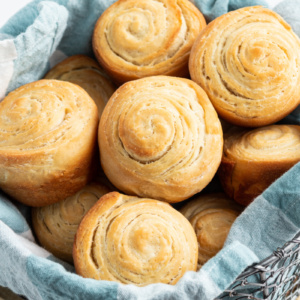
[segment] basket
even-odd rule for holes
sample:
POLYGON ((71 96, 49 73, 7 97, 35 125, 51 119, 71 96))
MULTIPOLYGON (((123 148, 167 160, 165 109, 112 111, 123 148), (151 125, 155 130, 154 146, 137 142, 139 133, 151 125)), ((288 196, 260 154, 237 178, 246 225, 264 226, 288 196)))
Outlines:
POLYGON ((272 300, 278 300, 282 299, 291 300, 300 295, 300 231, 293 239, 285 244, 282 248, 278 248, 273 254, 260 262, 248 267, 243 273, 239 275, 229 288, 222 293, 216 300, 229 299, 248 299, 259 300, 263 299, 272 300))

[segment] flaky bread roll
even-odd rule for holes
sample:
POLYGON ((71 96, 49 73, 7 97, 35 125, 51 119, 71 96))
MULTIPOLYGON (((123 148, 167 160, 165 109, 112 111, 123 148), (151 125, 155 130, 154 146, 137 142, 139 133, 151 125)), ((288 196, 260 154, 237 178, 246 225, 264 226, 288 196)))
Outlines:
POLYGON ((198 269, 200 269, 207 261, 218 253, 222 248, 233 223, 242 210, 242 207, 222 193, 215 193, 209 194, 200 195, 194 198, 181 208, 180 211, 191 223, 195 231, 198 242, 198 269))
POLYGON ((93 35, 93 47, 95 55, 99 62, 116 82, 123 83, 127 81, 153 75, 170 75, 184 77, 189 76, 188 67, 188 61, 191 48, 197 36, 206 25, 205 19, 198 9, 188 0, 119 0, 109 7, 101 16, 96 24, 93 35))
POLYGON ((285 172, 298 162, 300 161, 300 126, 294 125, 271 125, 252 130, 233 129, 231 134, 227 134, 224 140, 224 147, 222 161, 218 172, 223 188, 227 195, 243 205, 248 205, 253 199, 259 195, 273 182, 285 172))
POLYGON ((99 144, 102 167, 109 180, 120 190, 127 194, 174 202, 182 201, 202 190, 211 180, 216 172, 221 160, 223 143, 221 126, 218 117, 205 92, 196 84, 190 80, 165 76, 153 76, 129 82, 119 88, 110 99, 102 115, 99 128, 99 144))
POLYGON ((103 110, 108 100, 113 93, 115 89, 112 83, 97 62, 91 58, 87 56, 83 55, 74 55, 64 60, 55 66, 45 75, 44 79, 56 79, 71 82, 80 86, 87 91, 90 96, 95 102, 97 106, 98 110, 99 120, 103 110))
POLYGON ((90 209, 81 222, 76 235, 73 251, 74 265, 78 274, 84 277, 113 281, 140 286, 155 283, 175 284, 187 271, 195 271, 197 266, 197 241, 194 231, 187 219, 168 204, 160 201, 123 195, 116 192, 112 192, 104 196, 90 209))
POLYGON ((35 208, 32 209, 32 223, 34 231, 41 245, 55 256, 61 259, 71 263, 73 262, 72 254, 73 248, 74 238, 79 225, 83 217, 88 211, 102 196, 112 191, 105 185, 97 182, 94 182, 89 184, 73 195, 57 203, 43 207, 35 208))
POLYGON ((201 86, 207 93, 219 115, 227 121, 236 125, 248 127, 257 127, 271 124, 283 118, 296 108, 300 101, 300 41, 291 28, 277 13, 265 8, 256 6, 254 7, 246 7, 223 15, 211 22, 200 34, 192 48, 189 63, 191 78, 201 86))
POLYGON ((57 202, 73 194, 86 185, 90 175, 92 157, 95 150, 98 121, 98 115, 97 108, 94 102, 84 90, 78 86, 68 82, 53 80, 41 80, 24 85, 10 93, 0 104, 0 188, 17 200, 31 206, 43 206, 57 202))

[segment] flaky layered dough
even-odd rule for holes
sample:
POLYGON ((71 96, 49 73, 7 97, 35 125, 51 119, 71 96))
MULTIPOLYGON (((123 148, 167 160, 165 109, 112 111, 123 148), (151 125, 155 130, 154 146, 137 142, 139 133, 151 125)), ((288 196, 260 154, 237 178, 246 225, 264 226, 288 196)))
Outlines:
POLYGON ((98 110, 99 120, 103 110, 108 100, 113 93, 115 89, 108 77, 101 68, 96 61, 89 57, 84 55, 74 55, 64 60, 55 66, 45 75, 45 79, 56 79, 71 82, 80 86, 87 91, 90 96, 95 102, 97 106, 98 110))
POLYGON ((222 248, 233 223, 242 210, 242 207, 222 193, 215 193, 213 194, 199 195, 198 197, 194 198, 181 208, 180 212, 191 222, 196 234, 198 242, 198 269, 211 258, 217 254, 222 248))
POLYGON ((128 194, 173 202, 181 201, 200 191, 209 183, 216 172, 221 160, 223 143, 221 126, 218 117, 205 92, 191 80, 165 76, 155 76, 129 82, 123 85, 113 94, 103 112, 99 128, 99 143, 102 168, 109 179, 117 188, 128 194))
POLYGON ((81 222, 76 235, 73 252, 74 262, 77 273, 84 277, 113 281, 141 286, 153 283, 159 283, 174 284, 183 276, 186 271, 195 271, 197 266, 197 241, 194 231, 187 219, 168 204, 160 201, 127 196, 114 192, 105 195, 94 205, 81 222))
POLYGON ((107 9, 101 16, 96 24, 93 35, 93 46, 94 52, 99 62, 107 71, 116 82, 122 83, 131 80, 154 75, 171 75, 185 77, 189 76, 188 69, 188 61, 191 48, 197 36, 206 25, 205 19, 198 9, 191 3, 187 0, 119 0, 107 9))
POLYGON ((105 194, 111 192, 111 191, 106 185, 94 182, 87 185, 75 194, 57 203, 43 207, 32 209, 32 222, 34 231, 41 245, 50 252, 57 257, 68 262, 72 263, 73 261, 72 255, 74 239, 79 224, 84 216, 93 205, 105 194))
POLYGON ((85 91, 77 85, 67 82, 52 80, 41 80, 23 86, 12 92, 0 103, 0 188, 19 201, 30 206, 42 206, 57 202, 73 194, 86 185, 90 175, 92 157, 95 149, 98 120, 97 108, 93 101, 85 91))
POLYGON ((238 202, 244 205, 248 205, 254 198, 262 193, 268 186, 300 160, 300 126, 294 125, 271 125, 252 130, 248 130, 234 129, 226 134, 224 141, 224 149, 222 161, 218 172, 224 189, 227 194, 238 202))
POLYGON ((213 21, 201 32, 192 49, 189 64, 191 78, 201 86, 207 93, 219 115, 227 121, 240 126, 253 127, 268 125, 281 119, 292 111, 300 102, 300 44, 299 39, 293 32, 290 26, 276 13, 262 7, 247 7, 226 14, 213 21))

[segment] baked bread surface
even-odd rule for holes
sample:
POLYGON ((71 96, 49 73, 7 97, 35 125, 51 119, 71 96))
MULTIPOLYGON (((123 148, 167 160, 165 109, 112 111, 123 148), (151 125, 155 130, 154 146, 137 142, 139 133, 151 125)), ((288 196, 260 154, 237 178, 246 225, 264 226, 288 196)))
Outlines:
POLYGON ((99 65, 96 61, 89 57, 84 55, 74 55, 64 60, 55 66, 45 75, 44 79, 55 79, 59 80, 68 81, 78 85, 82 87, 90 96, 95 102, 97 106, 98 110, 99 120, 103 110, 108 100, 113 93, 115 89, 112 83, 104 71, 99 65))
POLYGON ((191 48, 193 43, 200 32, 206 25, 205 19, 198 9, 189 0, 158 0, 119 0, 109 7, 101 16, 96 24, 93 35, 93 47, 95 55, 99 62, 116 82, 122 83, 131 80, 154 75, 168 75, 186 77, 189 75, 188 68, 188 61, 191 48))
POLYGON ((253 199, 259 195, 273 182, 287 171, 300 160, 300 126, 296 125, 271 125, 251 130, 247 130, 238 128, 234 128, 226 133, 224 140, 224 147, 222 161, 218 173, 225 192, 232 198, 243 205, 248 205, 253 199))
POLYGON ((82 276, 97 279, 113 281, 140 286, 155 283, 175 284, 187 271, 195 271, 197 266, 197 240, 192 227, 186 218, 167 203, 160 201, 123 195, 116 192, 112 192, 102 197, 83 218, 76 235, 73 251, 74 263, 77 273, 82 276))
POLYGON ((102 168, 110 181, 120 190, 127 194, 174 202, 182 201, 202 190, 211 180, 215 174, 220 163, 223 145, 222 130, 218 117, 205 92, 195 83, 190 80, 166 76, 153 76, 129 82, 119 88, 110 99, 102 115, 99 128, 99 144, 102 168))
POLYGON ((207 93, 220 117, 233 124, 248 127, 255 127, 269 125, 278 121, 295 109, 300 102, 300 41, 289 25, 276 13, 268 9, 258 6, 246 7, 223 15, 211 22, 200 34, 193 46, 190 57, 189 66, 191 78, 201 86, 207 93))
POLYGON ((73 261, 72 255, 74 239, 79 224, 83 217, 88 211, 99 199, 103 195, 112 191, 105 185, 98 182, 94 182, 87 185, 75 194, 57 203, 42 207, 32 208, 32 222, 34 231, 41 245, 55 256, 65 261, 72 263, 73 261))
POLYGON ((75 193, 87 183, 90 178, 91 163, 96 143, 96 136, 98 124, 98 115, 97 108, 94 102, 84 90, 78 86, 68 82, 53 80, 40 80, 22 86, 9 94, 0 104, 0 188, 17 200, 31 206, 42 206, 57 202, 75 193))
POLYGON ((205 194, 197 196, 185 204, 179 211, 191 222, 196 234, 198 243, 198 270, 211 258, 217 254, 222 248, 233 223, 242 210, 242 206, 239 205, 223 193, 214 193, 210 194, 205 194))

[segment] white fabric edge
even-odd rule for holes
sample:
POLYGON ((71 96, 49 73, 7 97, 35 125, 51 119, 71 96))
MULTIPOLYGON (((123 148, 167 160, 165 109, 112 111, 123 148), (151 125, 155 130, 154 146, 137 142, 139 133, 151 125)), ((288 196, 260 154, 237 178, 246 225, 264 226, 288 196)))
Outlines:
POLYGON ((4 98, 8 87, 14 72, 14 65, 13 61, 17 58, 17 51, 15 47, 15 45, 12 39, 10 39, 6 40, 0 41, 0 71, 1 69, 0 76, 0 83, 1 81, 0 89, 0 101, 4 98))

